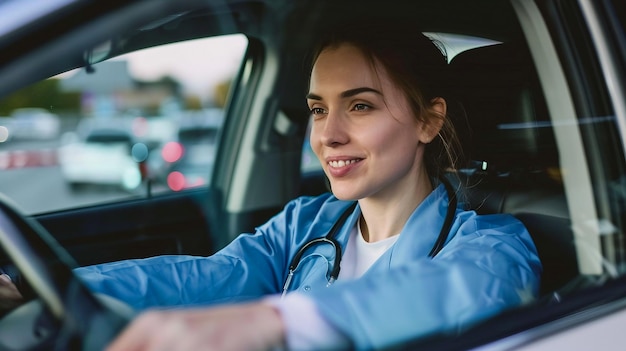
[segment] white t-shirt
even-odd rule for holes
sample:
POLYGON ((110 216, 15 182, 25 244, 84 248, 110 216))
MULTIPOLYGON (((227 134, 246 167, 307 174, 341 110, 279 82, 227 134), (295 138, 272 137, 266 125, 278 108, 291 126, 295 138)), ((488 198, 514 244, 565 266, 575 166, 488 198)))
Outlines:
MULTIPOLYGON (((286 330, 286 336, 287 350, 324 350, 341 349, 349 346, 349 341, 340 333, 325 321, 318 313, 314 303, 307 296, 296 292, 285 295, 283 299, 278 295, 273 295, 265 300, 280 311, 286 330)), ((358 220, 356 225, 351 231, 346 248, 341 260, 341 269, 338 280, 358 278, 369 269, 376 260, 397 241, 399 234, 374 243, 365 242, 362 234, 358 220)))
POLYGON ((359 277, 369 269, 374 262, 396 242, 399 235, 395 235, 380 241, 371 243, 364 240, 360 226, 360 221, 357 221, 357 226, 352 230, 344 253, 341 262, 341 270, 338 279, 351 279, 359 277))

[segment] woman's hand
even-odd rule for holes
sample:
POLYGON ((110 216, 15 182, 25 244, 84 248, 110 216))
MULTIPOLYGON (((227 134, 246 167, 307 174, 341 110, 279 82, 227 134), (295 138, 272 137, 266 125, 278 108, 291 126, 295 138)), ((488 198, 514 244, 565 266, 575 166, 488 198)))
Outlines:
POLYGON ((247 303, 243 304, 196 309, 157 311, 147 311, 136 318, 106 350, 111 351, 168 350, 270 350, 284 345, 284 329, 281 317, 278 311, 271 306, 263 303, 247 303))
POLYGON ((0 274, 0 316, 5 314, 14 308, 20 305, 24 302, 23 296, 22 296, 17 288, 13 283, 10 278, 7 274, 0 274))

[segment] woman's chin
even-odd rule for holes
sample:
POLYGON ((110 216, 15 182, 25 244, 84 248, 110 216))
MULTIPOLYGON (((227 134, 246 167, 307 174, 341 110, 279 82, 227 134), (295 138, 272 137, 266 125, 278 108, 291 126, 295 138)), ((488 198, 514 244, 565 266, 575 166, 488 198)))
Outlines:
POLYGON ((361 198, 358 194, 352 191, 345 190, 341 189, 336 189, 331 187, 331 192, 332 192, 334 196, 340 200, 349 201, 353 201, 357 200, 361 198))

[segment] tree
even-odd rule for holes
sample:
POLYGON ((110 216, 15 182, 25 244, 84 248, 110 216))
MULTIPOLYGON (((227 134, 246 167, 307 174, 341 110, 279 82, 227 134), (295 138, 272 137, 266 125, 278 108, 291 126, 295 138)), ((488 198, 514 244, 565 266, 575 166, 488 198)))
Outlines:
POLYGON ((217 84, 215 88, 215 99, 214 99, 216 107, 225 108, 226 104, 232 81, 233 80, 228 80, 217 84))
POLYGON ((24 88, 8 96, 0 101, 0 115, 10 115, 13 110, 24 107, 36 107, 48 109, 52 112, 78 111, 80 108, 80 94, 74 92, 70 93, 62 91, 60 87, 60 80, 55 78, 44 80, 24 88))

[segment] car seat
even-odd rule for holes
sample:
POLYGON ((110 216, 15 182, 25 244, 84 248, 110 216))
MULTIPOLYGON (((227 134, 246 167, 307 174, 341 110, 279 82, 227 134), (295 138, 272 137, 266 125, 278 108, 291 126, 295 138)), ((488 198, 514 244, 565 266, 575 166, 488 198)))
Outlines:
POLYGON ((548 113, 532 60, 526 47, 511 42, 467 50, 454 57, 450 63, 452 86, 450 96, 459 103, 463 110, 462 116, 454 116, 467 159, 471 160, 468 167, 457 172, 466 189, 464 195, 469 207, 480 213, 510 213, 524 223, 535 242, 543 267, 540 289, 540 294, 544 296, 556 291, 577 276, 579 272, 568 210, 560 174, 558 152, 548 113))

